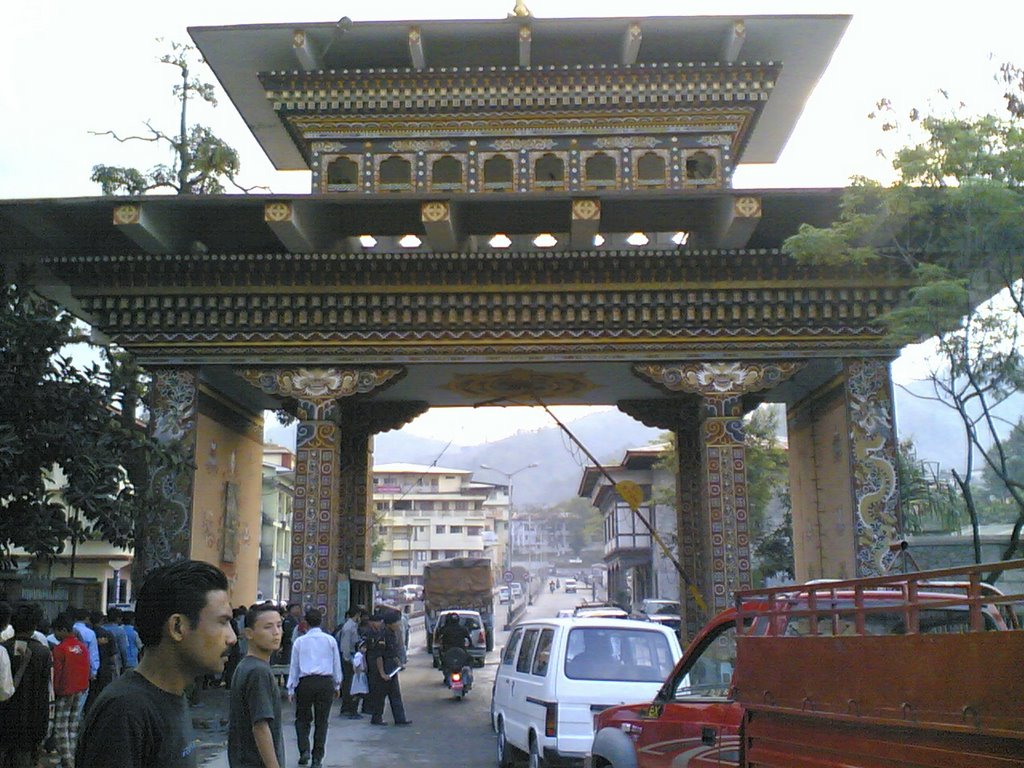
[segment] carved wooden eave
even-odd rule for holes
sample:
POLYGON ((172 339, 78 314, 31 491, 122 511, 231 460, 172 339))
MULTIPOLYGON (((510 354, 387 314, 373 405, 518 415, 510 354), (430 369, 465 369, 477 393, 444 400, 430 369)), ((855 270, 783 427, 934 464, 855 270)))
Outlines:
POLYGON ((848 15, 788 16, 653 17, 566 19, 519 17, 491 20, 372 22, 329 21, 297 27, 288 24, 190 28, 189 32, 233 102, 277 168, 307 169, 309 157, 275 112, 275 104, 285 101, 269 99, 254 73, 296 73, 296 77, 328 78, 339 73, 372 70, 434 77, 457 70, 483 69, 487 73, 523 68, 545 75, 563 67, 595 67, 598 71, 621 67, 649 74, 653 65, 711 67, 774 62, 783 69, 744 148, 744 161, 771 162, 778 158, 808 95, 825 68, 849 22, 848 15))

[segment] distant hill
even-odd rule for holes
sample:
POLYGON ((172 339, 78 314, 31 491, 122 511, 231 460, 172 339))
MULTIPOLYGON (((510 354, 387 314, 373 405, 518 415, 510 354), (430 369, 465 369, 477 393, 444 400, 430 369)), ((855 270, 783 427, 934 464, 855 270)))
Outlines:
MULTIPOLYGON (((446 442, 421 437, 398 430, 377 434, 374 443, 374 460, 376 464, 406 462, 473 470, 477 479, 486 482, 504 482, 502 475, 479 468, 482 463, 511 472, 533 463, 540 465, 516 474, 514 480, 515 504, 554 504, 576 495, 583 467, 588 462, 555 425, 549 428, 520 433, 501 440, 470 446, 452 445, 446 448, 446 442)), ((567 425, 600 461, 618 463, 627 448, 645 445, 658 438, 660 430, 649 428, 621 412, 609 410, 578 419, 567 425)), ((268 441, 295 448, 295 427, 282 427, 268 426, 265 437, 268 441)))
MULTIPOLYGON (((472 470, 479 481, 500 482, 505 479, 500 474, 479 468, 482 463, 513 472, 534 462, 540 466, 517 473, 514 480, 515 504, 552 505, 576 495, 584 465, 589 463, 557 426, 519 433, 501 440, 471 446, 449 445, 444 441, 421 437, 401 431, 386 432, 375 436, 374 460, 377 464, 405 462, 472 470)), ((898 432, 901 439, 912 438, 920 458, 939 462, 941 469, 963 468, 965 452, 963 430, 954 412, 941 404, 917 398, 897 386, 895 391, 898 432)), ((626 449, 646 445, 657 439, 662 431, 647 427, 616 410, 607 410, 572 421, 567 426, 603 462, 618 464, 626 449)), ((295 425, 288 427, 267 427, 266 440, 295 448, 295 425)), ((1024 395, 1018 395, 1003 405, 1003 416, 1014 422, 1024 410, 1024 395)), ((930 384, 920 382, 909 385, 911 392, 929 394, 930 384)))

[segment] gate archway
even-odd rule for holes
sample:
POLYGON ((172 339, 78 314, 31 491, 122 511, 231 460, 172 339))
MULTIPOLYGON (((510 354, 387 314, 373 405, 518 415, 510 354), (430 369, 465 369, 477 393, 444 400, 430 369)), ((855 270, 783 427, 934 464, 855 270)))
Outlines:
POLYGON ((774 161, 848 22, 847 17, 806 17, 507 20, 503 21, 353 23, 338 45, 336 24, 191 29, 193 39, 277 167, 313 170, 308 196, 52 200, 1 204, 3 252, 42 269, 41 290, 60 299, 153 371, 160 428, 190 444, 197 471, 175 481, 171 507, 146 522, 137 553, 143 563, 188 554, 220 562, 244 581, 252 554, 243 546, 261 411, 283 407, 300 417, 292 557, 292 598, 335 614, 369 569, 371 435, 403 425, 428 407, 541 397, 549 404, 613 404, 650 425, 675 431, 678 447, 680 558, 712 607, 725 607, 733 590, 751 584, 742 415, 764 400, 788 405, 798 577, 853 576, 879 572, 898 529, 894 428, 888 362, 895 354, 878 319, 898 304, 909 284, 901 274, 864 269, 842 272, 796 266, 778 250, 801 222, 825 225, 836 215, 839 190, 733 190, 730 177, 738 161, 774 161), (508 161, 499 183, 487 180, 497 156, 508 161))

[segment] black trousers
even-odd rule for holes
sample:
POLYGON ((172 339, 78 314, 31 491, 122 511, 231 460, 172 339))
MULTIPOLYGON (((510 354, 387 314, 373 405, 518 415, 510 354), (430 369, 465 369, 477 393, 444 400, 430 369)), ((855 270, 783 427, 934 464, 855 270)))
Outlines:
POLYGON ((312 758, 315 763, 323 760, 330 710, 335 690, 332 676, 309 675, 300 678, 296 691, 296 717, 295 724, 298 747, 300 755, 310 753, 310 725, 314 727, 312 758))
POLYGON ((385 704, 385 698, 389 700, 393 719, 395 723, 405 722, 407 719, 402 699, 398 674, 386 680, 382 679, 379 673, 372 669, 368 673, 370 693, 369 697, 370 701, 369 708, 374 722, 382 722, 385 704))
POLYGON ((341 664, 342 664, 343 678, 341 688, 341 714, 356 714, 356 702, 351 696, 351 687, 354 673, 353 664, 349 661, 342 659, 341 664))

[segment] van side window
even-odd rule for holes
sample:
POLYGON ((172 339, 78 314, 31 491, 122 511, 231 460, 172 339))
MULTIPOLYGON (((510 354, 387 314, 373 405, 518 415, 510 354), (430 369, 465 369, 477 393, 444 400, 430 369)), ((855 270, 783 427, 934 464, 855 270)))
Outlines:
POLYGON ((516 650, 523 633, 523 629, 516 629, 509 639, 504 649, 501 663, 504 665, 510 665, 515 657, 516 650))
POLYGON ((520 649, 516 666, 518 672, 528 673, 530 669, 533 652, 536 645, 539 632, 539 629, 531 629, 526 631, 520 649))
POLYGON ((549 664, 554 634, 554 629, 545 629, 541 631, 534 659, 532 669, 532 674, 540 676, 546 676, 549 664))
POLYGON ((736 632, 734 624, 730 624, 706 643, 693 663, 685 673, 674 681, 674 700, 685 700, 690 697, 701 698, 727 698, 736 661, 736 632))

